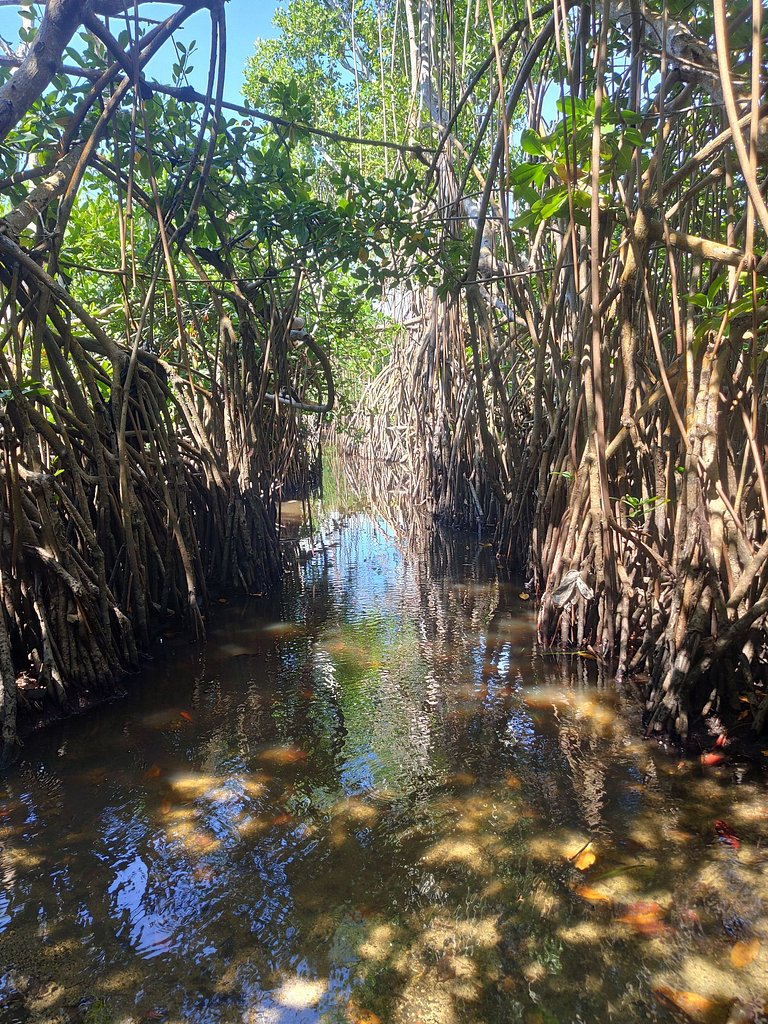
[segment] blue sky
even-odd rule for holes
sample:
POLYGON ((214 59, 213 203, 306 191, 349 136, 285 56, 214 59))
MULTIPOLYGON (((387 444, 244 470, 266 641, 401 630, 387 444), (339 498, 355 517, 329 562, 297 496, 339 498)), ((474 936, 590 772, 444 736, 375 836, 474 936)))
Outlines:
MULTIPOLYGON (((271 21, 275 10, 279 5, 277 0, 230 0, 225 7, 227 18, 227 60, 226 99, 236 102, 241 101, 242 71, 246 58, 252 54, 256 38, 276 35, 271 21)), ((193 15, 177 36, 186 45, 193 39, 197 41, 199 49, 194 62, 195 71, 191 78, 191 84, 197 88, 203 88, 207 79, 207 58, 210 40, 210 14, 204 9, 193 15)), ((167 44, 147 68, 147 78, 171 83, 171 65, 175 59, 172 45, 167 44)), ((20 19, 16 8, 0 8, 0 35, 14 46, 17 42, 20 19)), ((174 6, 169 3, 142 4, 141 11, 149 17, 161 18, 174 10, 174 6)))

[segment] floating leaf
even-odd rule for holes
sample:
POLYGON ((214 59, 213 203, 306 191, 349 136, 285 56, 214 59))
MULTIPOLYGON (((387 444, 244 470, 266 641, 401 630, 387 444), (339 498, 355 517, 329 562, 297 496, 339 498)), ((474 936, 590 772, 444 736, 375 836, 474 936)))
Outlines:
POLYGON ((181 710, 179 714, 181 718, 188 722, 192 722, 193 720, 192 716, 189 712, 181 710))
POLYGON ((526 601, 530 599, 530 595, 524 592, 520 592, 518 596, 520 600, 526 601))
POLYGON ((732 948, 730 954, 730 960, 733 967, 740 969, 745 967, 751 963, 759 953, 761 946, 761 942, 757 937, 747 941, 738 941, 732 948))

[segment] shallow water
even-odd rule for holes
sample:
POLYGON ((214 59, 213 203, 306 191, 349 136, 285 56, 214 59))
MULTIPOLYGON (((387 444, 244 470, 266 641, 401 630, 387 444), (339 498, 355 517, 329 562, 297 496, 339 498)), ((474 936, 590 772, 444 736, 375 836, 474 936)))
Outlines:
POLYGON ((489 550, 471 539, 436 533, 427 550, 404 557, 385 522, 358 513, 325 529, 324 544, 305 542, 307 561, 279 600, 222 605, 213 635, 204 647, 168 633, 161 652, 125 700, 45 731, 28 742, 22 760, 0 783, 0 1021, 173 1022, 266 1024, 480 1024, 671 1020, 742 1021, 761 1019, 768 986, 768 863, 765 778, 742 766, 680 761, 641 739, 633 696, 597 678, 596 666, 586 658, 543 656, 535 650, 532 605, 520 597, 520 583, 498 578, 489 550))

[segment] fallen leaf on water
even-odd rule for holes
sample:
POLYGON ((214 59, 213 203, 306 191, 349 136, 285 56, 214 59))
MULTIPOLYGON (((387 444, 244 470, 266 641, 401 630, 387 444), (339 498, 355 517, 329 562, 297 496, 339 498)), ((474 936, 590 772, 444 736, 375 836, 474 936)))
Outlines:
POLYGON ((744 968, 752 962, 760 951, 761 943, 758 938, 754 938, 748 941, 738 941, 732 948, 730 954, 730 958, 732 966, 739 969, 744 968))
POLYGON ((530 599, 530 595, 526 593, 522 592, 518 594, 518 596, 520 600, 526 601, 530 599))
POLYGON ((597 861, 597 856, 590 842, 572 858, 572 862, 577 869, 581 871, 585 871, 593 865, 597 861))
POLYGON ((188 722, 193 722, 193 717, 189 712, 181 710, 179 714, 181 718, 188 722))
POLYGON ((629 925, 640 934, 649 935, 655 935, 663 933, 669 929, 663 921, 665 911, 658 903, 641 901, 628 906, 625 911, 617 920, 621 923, 629 925))
POLYGON ((694 992, 682 990, 677 990, 667 986, 658 986, 653 989, 655 997, 664 1005, 679 1010, 694 1021, 706 1022, 712 1020, 718 1013, 723 1011, 723 1006, 713 1000, 694 992))
POLYGON ((591 902, 609 903, 609 905, 612 901, 608 896, 596 889, 588 886, 579 886, 574 890, 579 896, 591 902))
POLYGON ((703 766, 716 766, 722 764, 726 759, 724 754, 712 751, 701 755, 700 762, 703 766))
POLYGON ((162 772, 161 768, 157 764, 153 764, 145 773, 145 778, 149 779, 153 779, 157 778, 161 776, 162 772))
POLYGON ((738 836, 725 821, 719 819, 714 822, 715 831, 722 842, 736 850, 740 849, 741 842, 738 836))

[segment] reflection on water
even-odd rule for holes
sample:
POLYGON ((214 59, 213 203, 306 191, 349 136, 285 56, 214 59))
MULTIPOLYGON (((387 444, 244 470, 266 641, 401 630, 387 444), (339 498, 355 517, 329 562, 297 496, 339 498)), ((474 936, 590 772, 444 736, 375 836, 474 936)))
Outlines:
POLYGON ((249 1024, 485 1024, 587 1021, 759 1021, 768 984, 766 801, 762 780, 733 767, 679 763, 638 739, 636 715, 620 690, 595 679, 594 665, 579 658, 544 657, 534 649, 533 615, 514 582, 498 579, 489 551, 477 543, 438 533, 424 553, 403 558, 385 523, 360 514, 307 543, 307 562, 279 602, 223 607, 215 636, 204 649, 172 635, 129 699, 50 730, 29 742, 23 761, 0 782, 0 1019, 21 1022, 245 1022, 249 1024))

